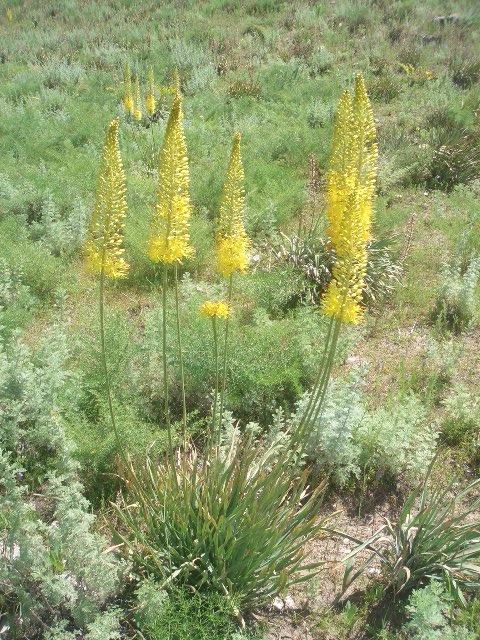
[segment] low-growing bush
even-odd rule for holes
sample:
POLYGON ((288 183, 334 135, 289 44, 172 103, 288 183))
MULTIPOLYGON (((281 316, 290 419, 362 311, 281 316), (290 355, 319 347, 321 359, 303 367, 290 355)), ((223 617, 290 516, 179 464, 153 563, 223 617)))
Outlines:
POLYGON ((174 638, 181 640, 242 640, 252 636, 239 632, 239 621, 232 614, 232 604, 226 594, 190 592, 180 589, 172 590, 168 593, 158 589, 157 585, 151 580, 145 580, 137 589, 138 607, 136 615, 137 623, 142 632, 152 640, 164 640, 168 638, 174 638))
POLYGON ((2 239, 2 257, 10 270, 22 273, 22 284, 29 287, 30 293, 42 301, 51 300, 61 284, 65 269, 65 265, 51 254, 46 247, 33 243, 29 240, 27 230, 21 218, 9 216, 0 221, 0 235, 2 239))
POLYGON ((428 189, 439 189, 450 193, 456 185, 471 183, 480 177, 480 148, 477 134, 473 132, 456 128, 453 132, 446 130, 436 130, 432 144, 433 154, 428 170, 425 184, 428 189))
POLYGON ((380 408, 370 413, 366 414, 356 430, 355 439, 361 449, 359 464, 364 469, 374 469, 378 474, 392 478, 402 477, 412 482, 424 475, 435 454, 438 431, 438 427, 434 424, 429 424, 427 420, 427 412, 420 400, 415 395, 410 395, 403 398, 398 398, 392 401, 390 406, 380 408), (397 437, 401 433, 401 438, 397 437))
POLYGON ((432 313, 432 318, 451 331, 458 332, 469 328, 476 322, 478 315, 478 301, 476 295, 477 288, 480 281, 480 256, 472 256, 466 265, 463 260, 458 257, 451 264, 446 266, 442 274, 441 284, 435 307, 432 313))
POLYGON ((242 302, 242 316, 246 318, 252 317, 255 310, 260 308, 266 311, 270 319, 284 317, 287 311, 295 307, 302 296, 306 286, 305 278, 299 269, 290 265, 286 265, 281 268, 276 268, 269 270, 258 269, 250 274, 246 274, 238 284, 238 295, 242 302))
POLYGON ((423 588, 412 591, 406 607, 408 622, 402 626, 402 633, 413 640, 475 640, 475 635, 465 628, 457 625, 453 626, 449 615, 452 609, 452 598, 443 585, 437 582, 433 582, 423 588))
MULTIPOLYGON (((95 518, 81 492, 81 487, 72 474, 73 468, 64 476, 48 475, 42 487, 42 496, 36 495, 37 506, 29 497, 22 467, 12 461, 12 457, 0 448, 0 609, 6 613, 7 629, 30 639, 50 637, 58 638, 61 630, 68 627, 86 631, 84 637, 89 640, 118 640, 120 611, 113 609, 102 611, 119 591, 127 566, 110 552, 105 552, 107 540, 92 531, 95 518)), ((72 640, 77 637, 74 633, 60 637, 72 640)))
POLYGON ((449 447, 454 447, 461 462, 467 463, 470 468, 478 469, 480 465, 480 445, 479 436, 480 414, 480 404, 476 398, 470 394, 462 384, 454 385, 453 393, 444 400, 443 404, 445 412, 441 422, 441 441, 449 447))
MULTIPOLYGON (((356 375, 347 381, 333 380, 330 384, 323 406, 322 411, 317 420, 311 421, 305 453, 308 459, 312 464, 317 474, 328 476, 334 484, 341 487, 345 485, 352 476, 359 476, 360 470, 359 462, 361 450, 355 438, 355 433, 365 414, 365 410, 360 385, 360 376, 356 375)), ((299 421, 306 409, 310 395, 306 393, 298 404, 295 421, 299 421)))
MULTIPOLYGON (((369 411, 361 389, 362 383, 360 375, 356 373, 346 380, 336 379, 331 382, 326 394, 321 412, 311 422, 307 436, 308 440, 305 450, 307 458, 317 474, 328 476, 335 486, 343 487, 353 478, 358 478, 363 474, 365 480, 374 475, 385 482, 400 478, 410 483, 415 482, 425 473, 435 454, 438 431, 437 425, 427 423, 427 411, 415 395, 396 398, 389 406, 369 411), (400 431, 403 438, 397 438, 400 431)), ((293 421, 294 425, 300 422, 310 395, 306 394, 299 403, 293 421)))
POLYGON ((95 519, 76 479, 77 467, 72 461, 70 446, 64 432, 66 410, 76 403, 77 379, 67 366, 68 354, 65 337, 58 327, 54 327, 45 335, 33 355, 17 336, 0 346, 0 413, 3 417, 0 438, 0 609, 4 615, 1 623, 20 637, 76 639, 73 629, 83 630, 89 640, 116 640, 119 636, 119 613, 115 608, 105 609, 121 587, 126 565, 109 552, 104 552, 108 541, 93 531, 95 519))
POLYGON ((23 274, 20 268, 11 267, 4 259, 0 259, 0 334, 7 338, 15 331, 24 325, 32 316, 38 306, 38 302, 35 296, 30 293, 30 288, 23 283, 23 274))
POLYGON ((373 99, 387 103, 389 103, 396 99, 401 94, 402 88, 400 81, 390 73, 371 79, 368 84, 369 93, 373 99))
POLYGON ((87 210, 84 203, 78 197, 73 204, 72 210, 67 214, 62 215, 56 206, 51 194, 47 193, 45 196, 39 219, 31 224, 29 228, 30 237, 41 242, 54 255, 58 256, 63 255, 70 256, 80 249, 85 239, 86 229, 87 210))
POLYGON ((450 70, 453 83, 461 89, 468 89, 480 81, 480 60, 476 59, 463 59, 452 59, 450 66, 450 70))
POLYGON ((421 485, 408 496, 395 523, 388 521, 366 541, 337 532, 358 545, 345 559, 347 563, 344 578, 344 590, 375 561, 379 563, 386 587, 384 593, 385 599, 407 596, 413 590, 427 585, 430 580, 443 583, 459 604, 466 606, 464 591, 480 589, 480 523, 478 519, 478 509, 480 502, 478 495, 479 478, 461 490, 454 492, 454 480, 443 486, 430 486, 432 463, 421 485), (363 551, 372 552, 358 569, 354 568, 354 558, 363 551))
POLYGON ((6 344, 0 343, 0 410, 2 417, 2 428, 0 432, 0 447, 5 451, 10 451, 14 461, 26 469, 30 482, 34 485, 40 482, 46 470, 56 468, 66 455, 66 441, 62 422, 68 406, 75 402, 76 394, 76 378, 67 366, 68 352, 65 335, 58 327, 54 327, 41 341, 34 355, 18 336, 13 338, 6 344))

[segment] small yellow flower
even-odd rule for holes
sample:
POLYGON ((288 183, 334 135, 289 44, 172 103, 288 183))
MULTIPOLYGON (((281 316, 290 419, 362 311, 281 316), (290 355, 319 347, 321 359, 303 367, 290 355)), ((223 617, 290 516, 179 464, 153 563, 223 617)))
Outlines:
POLYGON ((140 94, 140 90, 138 76, 135 76, 134 85, 134 97, 133 116, 137 121, 141 121, 142 117, 141 105, 140 94))
POLYGON ((125 68, 124 79, 124 96, 123 101, 124 107, 127 113, 133 114, 134 110, 134 105, 131 87, 131 79, 129 66, 127 61, 125 68))
POLYGON ((230 309, 228 304, 222 301, 212 302, 214 301, 206 301, 200 308, 200 313, 203 317, 212 318, 227 318, 230 313, 230 309))
POLYGON ((5 12, 6 17, 9 22, 12 22, 13 18, 12 8, 7 8, 5 12))
POLYGON ((145 104, 147 113, 151 116, 155 111, 156 106, 156 102, 154 92, 154 80, 153 69, 151 65, 150 65, 148 73, 148 92, 145 99, 145 104))
POLYGON ((103 149, 95 205, 84 249, 84 253, 87 270, 94 274, 103 274, 107 277, 113 279, 124 277, 129 267, 124 258, 123 237, 124 222, 127 209, 125 179, 118 141, 118 132, 119 122, 116 118, 110 124, 103 149))

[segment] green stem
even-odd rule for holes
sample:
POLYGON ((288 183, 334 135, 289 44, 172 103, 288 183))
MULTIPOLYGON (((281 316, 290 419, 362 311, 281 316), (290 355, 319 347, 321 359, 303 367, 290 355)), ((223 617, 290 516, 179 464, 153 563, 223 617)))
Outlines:
POLYGON ((329 323, 327 334, 318 372, 317 376, 314 382, 307 406, 298 426, 298 430, 302 433, 304 427, 308 424, 310 417, 311 410, 314 405, 314 399, 317 394, 318 387, 324 375, 326 359, 327 358, 334 321, 334 317, 332 316, 329 323))
POLYGON ((221 416, 219 422, 218 431, 217 429, 216 420, 218 399, 219 379, 218 354, 218 335, 216 322, 216 318, 212 317, 212 323, 214 342, 214 353, 215 375, 215 383, 214 398, 212 414, 212 435, 218 447, 220 445, 221 429, 221 416))
POLYGON ((157 165, 156 150, 157 147, 154 134, 153 131, 153 122, 150 118, 150 127, 152 142, 152 149, 153 165, 155 166, 157 165))
POLYGON ((175 299, 176 321, 178 344, 179 360, 181 385, 183 420, 183 439, 184 449, 186 452, 187 430, 187 416, 186 403, 185 382, 182 346, 180 321, 179 306, 178 275, 178 267, 175 263, 175 270, 174 274, 175 278, 175 299))
POLYGON ((169 390, 167 364, 167 281, 167 265, 163 264, 163 280, 162 303, 162 307, 163 311, 162 316, 163 355, 163 366, 164 388, 164 410, 165 420, 167 427, 169 449, 169 453, 173 463, 173 447, 171 429, 169 407, 169 390))
POLYGON ((101 358, 104 371, 106 392, 110 417, 118 449, 119 452, 125 462, 127 462, 126 455, 122 446, 118 431, 114 414, 109 376, 106 355, 105 337, 104 316, 104 285, 105 277, 103 259, 102 260, 102 266, 100 275, 99 294, 99 306, 100 326, 101 358))
POLYGON ((231 308, 233 285, 233 273, 230 277, 229 282, 227 304, 228 304, 229 314, 226 319, 225 326, 225 336, 223 356, 222 377, 222 385, 220 397, 220 404, 219 419, 220 425, 219 429, 221 429, 223 418, 224 403, 227 372, 227 357, 228 349, 229 323, 231 308))
POLYGON ((323 410, 323 406, 334 362, 335 355, 338 342, 338 339, 342 325, 342 321, 340 318, 336 318, 333 335, 325 369, 325 373, 322 382, 320 386, 314 406, 316 409, 313 420, 315 422, 318 420, 323 410))

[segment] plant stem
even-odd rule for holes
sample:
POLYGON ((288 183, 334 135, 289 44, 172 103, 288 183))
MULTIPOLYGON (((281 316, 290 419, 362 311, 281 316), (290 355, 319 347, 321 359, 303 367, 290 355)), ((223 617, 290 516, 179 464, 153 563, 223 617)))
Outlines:
POLYGON ((219 380, 218 353, 218 335, 217 331, 216 318, 212 317, 212 323, 214 342, 214 352, 215 374, 215 386, 213 407, 212 414, 212 436, 215 440, 218 447, 220 443, 221 429, 221 418, 220 416, 218 434, 216 427, 216 419, 218 398, 219 380))
POLYGON ((162 303, 162 325, 163 347, 164 400, 164 410, 165 420, 167 428, 169 449, 169 453, 173 463, 173 449, 171 429, 169 407, 169 390, 167 364, 167 275, 167 265, 163 264, 163 280, 162 303))
MULTIPOLYGON (((226 384, 228 343, 230 312, 226 319, 225 326, 225 336, 223 356, 222 379, 222 387, 220 397, 220 402, 219 421, 220 425, 219 429, 220 431, 223 419, 224 401, 226 384)), ((229 278, 228 296, 227 300, 229 311, 231 310, 231 306, 233 286, 233 273, 229 278)))
POLYGON ((303 434, 303 429, 307 426, 314 406, 314 399, 317 393, 318 387, 322 378, 323 378, 325 371, 325 365, 330 345, 330 341, 334 322, 334 317, 332 316, 329 323, 323 351, 317 376, 314 383, 306 409, 299 423, 298 430, 303 434))
POLYGON ((185 382, 183 360, 181 333, 179 307, 178 275, 178 267, 176 263, 174 272, 175 282, 175 299, 176 321, 178 344, 179 360, 181 385, 183 420, 183 439, 184 449, 186 452, 187 430, 187 416, 186 403, 185 382))
POLYGON ((101 358, 104 371, 106 392, 110 417, 117 445, 120 454, 125 462, 127 462, 125 453, 121 444, 114 414, 109 377, 106 355, 104 319, 104 285, 105 277, 103 259, 102 260, 102 266, 100 275, 99 292, 99 306, 100 328, 101 354, 101 358))
POLYGON ((333 366, 339 335, 342 325, 342 320, 339 318, 335 318, 335 322, 333 334, 325 368, 325 372, 317 393, 317 397, 313 406, 316 409, 314 417, 314 421, 317 421, 323 410, 323 405, 329 382, 333 366))

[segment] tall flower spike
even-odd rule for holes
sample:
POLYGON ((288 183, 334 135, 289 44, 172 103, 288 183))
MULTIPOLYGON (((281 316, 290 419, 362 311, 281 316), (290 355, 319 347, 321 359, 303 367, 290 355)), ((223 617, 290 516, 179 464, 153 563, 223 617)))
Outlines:
POLYGON ((155 113, 156 103, 154 92, 154 78, 153 67, 150 65, 148 73, 148 92, 145 100, 145 104, 147 113, 151 116, 155 113))
POLYGON ((338 259, 333 269, 333 278, 322 301, 323 310, 326 315, 333 315, 347 322, 358 323, 361 319, 363 311, 360 306, 367 264, 367 244, 371 236, 371 230, 378 149, 374 139, 376 135, 372 111, 362 76, 357 76, 353 101, 347 91, 342 95, 336 114, 332 152, 327 180, 327 199, 328 237, 338 259))
POLYGON ((191 208, 189 196, 189 174, 187 152, 182 122, 183 118, 181 96, 177 93, 174 99, 165 134, 159 164, 159 187, 148 247, 148 254, 151 260, 165 264, 182 263, 183 259, 192 255, 193 249, 189 244, 189 220, 191 213, 191 208))
POLYGON ((135 76, 134 85, 134 108, 133 115, 136 120, 139 121, 142 119, 141 101, 140 96, 140 90, 138 76, 135 76))
POLYGON ((119 122, 116 118, 111 123, 109 127, 102 153, 95 205, 84 249, 84 253, 87 269, 91 274, 103 274, 112 279, 124 277, 129 267, 124 258, 123 233, 127 205, 125 180, 118 140, 118 132, 119 122))
POLYGON ((217 263, 219 272, 224 276, 229 277, 237 270, 241 273, 245 272, 249 263, 249 253, 250 241, 245 231, 243 222, 244 204, 244 171, 240 153, 240 143, 241 137, 238 132, 234 138, 232 149, 221 201, 217 237, 217 263))
POLYGON ((124 79, 124 96, 123 101, 124 107, 127 113, 133 114, 134 110, 134 103, 132 94, 131 83, 131 79, 129 66, 127 61, 125 68, 124 79))

